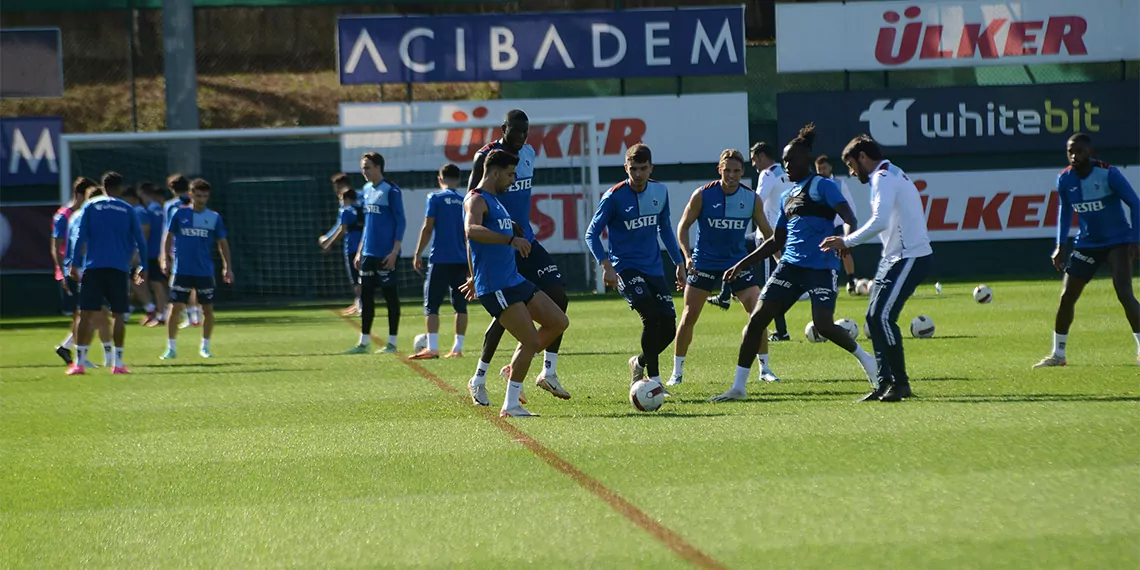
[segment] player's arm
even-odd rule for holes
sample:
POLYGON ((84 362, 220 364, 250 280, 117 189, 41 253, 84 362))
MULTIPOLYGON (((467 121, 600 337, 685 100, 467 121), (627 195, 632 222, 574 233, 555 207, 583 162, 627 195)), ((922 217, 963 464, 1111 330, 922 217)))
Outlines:
MULTIPOLYGON (((585 240, 591 253, 595 259, 603 268, 603 284, 617 287, 618 281, 615 270, 602 242, 601 235, 604 229, 608 227, 613 215, 613 201, 611 192, 607 192, 602 198, 585 234, 585 240)), ((613 240, 612 231, 610 236, 613 240)))
POLYGON ((849 235, 858 228, 858 224, 852 205, 839 187, 839 183, 828 180, 824 180, 819 183, 818 188, 825 203, 837 212, 837 213, 844 222, 844 234, 849 235))
POLYGON ((414 269, 418 272, 422 272, 423 264, 421 256, 429 241, 434 231, 435 217, 427 216, 424 220, 419 236, 413 256, 413 263, 414 269))
POLYGON ((338 223, 331 231, 330 233, 323 236, 319 239, 320 245, 326 252, 338 239, 342 237, 345 232, 345 225, 338 223))
POLYGON ((886 229, 890 217, 896 201, 897 185, 896 181, 888 178, 888 174, 877 174, 872 177, 872 185, 874 197, 871 202, 871 216, 867 223, 854 232, 850 232, 843 239, 836 236, 825 239, 823 244, 829 244, 823 250, 848 249, 868 242, 886 229))
POLYGON ((167 222, 166 229, 162 237, 161 250, 159 257, 159 261, 160 267, 164 274, 170 275, 170 257, 172 257, 173 245, 174 238, 172 237, 176 224, 176 216, 170 216, 167 222))
POLYGON ((468 190, 470 190, 476 187, 482 179, 484 172, 484 154, 477 152, 475 155, 469 179, 468 190))
MULTIPOLYGON (((1140 237, 1140 198, 1122 173, 1117 168, 1113 167, 1109 169, 1108 178, 1109 187, 1114 193, 1118 194, 1130 210, 1130 219, 1133 239, 1140 237)), ((1138 243, 1134 239, 1131 243, 1138 243)))
POLYGON ((136 254, 138 259, 137 274, 142 280, 145 280, 146 272, 146 267, 141 262, 147 259, 147 251, 146 234, 138 217, 132 217, 131 222, 131 230, 136 248, 136 254))
POLYGON ((395 189, 389 195, 389 206, 392 210, 393 216, 395 220, 395 238, 392 250, 388 256, 385 263, 388 268, 394 268, 401 249, 404 235, 406 231, 406 218, 402 202, 402 191, 395 189))
POLYGON ((64 264, 64 259, 60 254, 61 239, 66 244, 67 236, 67 228, 68 220, 66 216, 56 214, 52 226, 52 234, 50 242, 51 255, 56 271, 61 271, 64 264))
POLYGON ((684 256, 682 255, 677 237, 673 232, 671 218, 671 209, 667 194, 661 216, 661 222, 657 228, 659 239, 671 261, 676 265, 683 265, 685 260, 684 256))
POLYGON ((223 280, 227 283, 234 283, 234 275, 232 271, 231 256, 231 251, 227 238, 221 236, 217 241, 218 250, 222 260, 222 266, 223 280))
POLYGON ((82 254, 85 250, 86 244, 88 240, 88 233, 90 230, 90 215, 86 213, 80 217, 80 220, 74 247, 69 253, 68 261, 71 268, 73 279, 77 277, 80 268, 77 263, 76 257, 82 254))
POLYGON ((754 209, 752 215, 752 221, 754 225, 760 233, 762 237, 762 241, 773 235, 772 229, 769 223, 765 212, 763 199, 757 195, 754 205, 754 209))
POLYGON ((778 217, 777 226, 771 236, 765 239, 758 247, 725 273, 724 277, 725 281, 731 281, 742 271, 772 256, 777 252, 782 250, 786 243, 787 235, 787 220, 782 210, 778 217))
POLYGON ((1062 184, 1064 178, 1064 174, 1060 174, 1058 178, 1056 186, 1058 194, 1058 210, 1055 237, 1055 248, 1051 255, 1051 261, 1056 270, 1060 271, 1064 269, 1063 250, 1071 229, 1073 213, 1071 209, 1071 205, 1062 184))
POLYGON ((702 206, 703 202, 701 189, 697 189, 692 194, 679 222, 677 230, 677 237, 680 250, 684 258, 687 267, 691 265, 691 248, 689 242, 689 229, 696 221, 702 210, 702 206))

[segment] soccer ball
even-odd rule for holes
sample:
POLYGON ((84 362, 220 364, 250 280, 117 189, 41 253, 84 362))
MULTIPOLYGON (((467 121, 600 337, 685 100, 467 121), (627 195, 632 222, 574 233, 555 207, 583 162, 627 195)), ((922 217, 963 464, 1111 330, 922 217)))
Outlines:
POLYGON ((853 340, 859 338, 859 325, 854 320, 845 318, 834 322, 835 324, 843 328, 853 340))
POLYGON ((919 315, 912 320, 910 329, 913 337, 922 339, 925 338, 933 338, 935 331, 935 325, 931 319, 924 315, 919 315))
POLYGON ((857 279, 855 287, 857 295, 869 295, 874 281, 867 279, 857 279))
POLYGON ((805 328, 805 335, 809 341, 815 343, 819 343, 826 342, 826 338, 819 334, 815 327, 814 322, 809 321, 805 328))
POLYGON ((991 302, 993 297, 993 292, 987 285, 981 284, 976 287, 973 292, 974 300, 978 303, 983 304, 987 304, 991 302))
POLYGON ((630 402, 638 411, 649 412, 655 411, 661 407, 664 401, 665 388, 658 381, 648 380, 641 380, 631 385, 629 396, 630 402))
POLYGON ((418 353, 428 347, 428 339, 427 334, 420 334, 415 337, 413 347, 414 351, 418 353))

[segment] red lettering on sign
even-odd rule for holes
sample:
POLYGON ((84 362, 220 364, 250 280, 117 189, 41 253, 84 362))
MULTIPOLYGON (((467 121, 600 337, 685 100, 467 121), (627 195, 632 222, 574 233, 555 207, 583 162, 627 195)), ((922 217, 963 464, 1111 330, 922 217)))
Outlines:
POLYGON ((919 55, 920 59, 946 59, 953 58, 954 54, 953 50, 940 50, 943 26, 937 25, 935 26, 928 26, 923 37, 922 47, 919 55))
POLYGON ((633 118, 627 119, 612 119, 603 149, 604 154, 621 154, 627 148, 642 141, 647 128, 644 120, 633 118))
POLYGON ((1007 228, 1035 228, 1040 227, 1039 210, 1037 205, 1045 202, 1047 198, 1043 195, 1022 195, 1020 196, 1014 196, 1011 203, 1007 228))
POLYGON ((981 24, 968 24, 964 25, 957 55, 958 58, 972 58, 976 51, 980 51, 983 59, 998 58, 999 54, 996 46, 995 37, 1007 20, 1003 18, 998 18, 993 20, 986 26, 985 30, 981 32, 981 24))
POLYGON ((933 231, 950 231, 958 229, 958 223, 953 221, 947 221, 946 218, 949 202, 949 198, 932 198, 930 201, 930 212, 928 218, 928 230, 933 231))
POLYGON ((1050 17, 1041 49, 1041 55, 1050 55, 1059 53, 1062 42, 1070 55, 1087 55, 1088 51, 1083 40, 1083 36, 1087 30, 1088 25, 1086 20, 1079 16, 1050 17))
POLYGON ((1029 21, 1027 22, 1012 22, 1009 28, 1003 54, 1005 56, 1035 55, 1039 49, 1035 46, 1025 44, 1037 41, 1034 32, 1041 30, 1045 23, 1041 21, 1029 21))
POLYGON ((544 240, 548 239, 553 235, 556 228, 556 224, 552 218, 541 211, 537 206, 540 201, 551 198, 549 194, 532 194, 530 210, 531 225, 537 227, 535 234, 535 238, 539 240, 544 240))
MULTIPOLYGON (((1059 197, 1058 192, 1054 190, 1049 195, 1047 203, 1044 222, 1042 227, 1056 227, 1059 213, 1059 197)), ((1077 213, 1073 211, 1070 227, 1077 227, 1079 224, 1079 219, 1077 213)))

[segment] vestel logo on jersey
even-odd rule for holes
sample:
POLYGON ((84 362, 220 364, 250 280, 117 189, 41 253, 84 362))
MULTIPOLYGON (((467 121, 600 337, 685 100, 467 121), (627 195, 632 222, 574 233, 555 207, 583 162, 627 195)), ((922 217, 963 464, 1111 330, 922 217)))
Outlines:
MULTIPOLYGON (((527 142, 534 148, 539 158, 556 158, 583 156, 585 151, 583 141, 583 124, 531 125, 527 142)), ((630 146, 642 141, 647 129, 645 121, 639 118, 613 118, 606 122, 595 123, 595 130, 604 134, 599 142, 603 155, 620 155, 630 146)), ((447 131, 444 152, 448 160, 468 163, 482 146, 500 138, 499 128, 465 128, 460 125, 447 131)), ((486 120, 489 110, 483 106, 477 106, 469 113, 463 110, 453 111, 451 119, 460 124, 472 120, 486 120)))
POLYGON ((747 229, 748 219, 708 218, 707 222, 710 228, 717 229, 740 230, 747 229))
POLYGON ((649 227, 655 227, 657 224, 657 215, 648 215, 625 221, 624 224, 627 230, 639 229, 649 227))
POLYGON ((911 6, 903 10, 902 19, 897 11, 889 10, 884 12, 882 18, 888 25, 880 27, 875 48, 875 59, 883 65, 896 66, 909 62, 917 56, 918 60, 973 59, 979 55, 983 59, 994 59, 1006 57, 1061 54, 1062 50, 1075 57, 1089 54, 1084 38, 1089 25, 1085 18, 1075 15, 1051 16, 1044 20, 1017 21, 1009 18, 997 17, 978 23, 964 23, 959 26, 931 25, 919 20, 923 10, 918 6, 911 6), (903 26, 901 37, 896 26, 904 18, 909 21, 903 26))

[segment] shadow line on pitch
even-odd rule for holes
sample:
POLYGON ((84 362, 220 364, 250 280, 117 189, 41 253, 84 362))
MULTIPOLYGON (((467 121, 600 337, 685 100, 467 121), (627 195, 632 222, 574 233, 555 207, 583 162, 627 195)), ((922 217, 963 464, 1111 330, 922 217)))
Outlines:
POLYGON ((1140 402, 1140 395, 1110 395, 1088 394, 1021 394, 964 395, 925 397, 926 401, 953 403, 1021 403, 1044 402, 1087 402, 1091 403, 1104 402, 1140 402))

